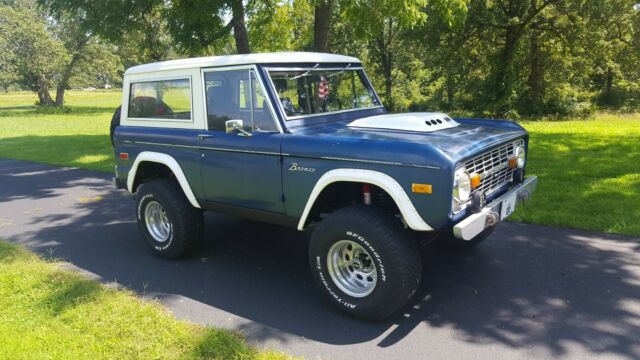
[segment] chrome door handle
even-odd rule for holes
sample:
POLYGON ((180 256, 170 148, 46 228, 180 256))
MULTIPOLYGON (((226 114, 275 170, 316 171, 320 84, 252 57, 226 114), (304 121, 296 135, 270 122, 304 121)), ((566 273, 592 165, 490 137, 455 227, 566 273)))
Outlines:
POLYGON ((201 140, 207 138, 211 138, 215 136, 212 134, 199 134, 198 133, 197 138, 201 140))

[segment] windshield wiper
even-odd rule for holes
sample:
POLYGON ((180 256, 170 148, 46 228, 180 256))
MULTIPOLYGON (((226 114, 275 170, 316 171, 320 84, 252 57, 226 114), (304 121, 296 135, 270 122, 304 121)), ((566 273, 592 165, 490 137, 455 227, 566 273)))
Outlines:
POLYGON ((317 64, 304 73, 300 75, 292 77, 293 78, 289 78, 286 80, 295 80, 302 77, 308 76, 310 72, 317 68, 320 64, 318 62, 317 64))
POLYGON ((335 76, 344 72, 349 68, 350 68, 352 64, 348 64, 348 65, 339 71, 335 73, 330 74, 325 77, 329 78, 335 76))

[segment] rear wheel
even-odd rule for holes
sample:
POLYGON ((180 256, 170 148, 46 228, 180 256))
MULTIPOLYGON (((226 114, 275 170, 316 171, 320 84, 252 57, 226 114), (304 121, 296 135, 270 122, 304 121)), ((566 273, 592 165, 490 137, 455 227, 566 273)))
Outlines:
POLYGON ((333 304, 352 316, 372 320, 383 319, 393 314, 406 304, 417 289, 420 283, 422 268, 420 254, 417 246, 397 219, 386 212, 371 206, 351 206, 337 211, 322 221, 315 230, 310 241, 309 254, 310 265, 313 276, 322 291, 333 304))
POLYGON ((186 198, 177 184, 172 179, 158 179, 140 185, 136 193, 137 209, 137 219, 138 227, 146 243, 155 254, 165 258, 176 258, 188 253, 203 235, 204 223, 202 212, 191 205, 186 198))
POLYGON ((120 125, 121 113, 121 106, 115 110, 115 111, 112 117, 110 125, 110 138, 112 145, 112 147, 115 143, 114 134, 116 127, 120 125))

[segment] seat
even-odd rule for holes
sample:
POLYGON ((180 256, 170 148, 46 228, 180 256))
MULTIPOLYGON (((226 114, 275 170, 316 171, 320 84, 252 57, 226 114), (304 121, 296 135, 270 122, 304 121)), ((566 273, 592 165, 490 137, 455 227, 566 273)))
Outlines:
POLYGON ((233 100, 233 90, 223 82, 222 85, 210 87, 207 91, 207 114, 209 130, 216 130, 225 131, 225 121, 239 118, 239 111, 238 107, 233 100))

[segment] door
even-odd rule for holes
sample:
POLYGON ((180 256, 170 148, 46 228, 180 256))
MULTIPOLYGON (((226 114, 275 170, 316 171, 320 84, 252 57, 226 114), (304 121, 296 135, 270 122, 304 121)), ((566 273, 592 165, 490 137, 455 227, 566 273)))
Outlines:
POLYGON ((229 69, 204 70, 204 75, 208 130, 199 136, 202 150, 201 182, 203 198, 212 205, 230 205, 275 213, 284 213, 281 172, 281 146, 282 136, 264 92, 262 82, 257 78, 253 67, 235 68, 229 69))

